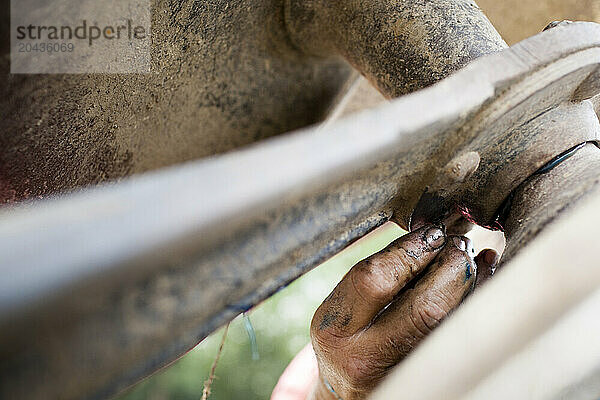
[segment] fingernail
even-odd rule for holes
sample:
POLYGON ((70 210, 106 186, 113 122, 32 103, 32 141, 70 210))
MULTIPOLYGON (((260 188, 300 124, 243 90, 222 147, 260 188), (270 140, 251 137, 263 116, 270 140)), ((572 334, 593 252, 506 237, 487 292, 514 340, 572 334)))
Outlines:
POLYGON ((437 249, 441 247, 445 244, 445 239, 446 241, 445 235, 443 231, 440 227, 432 227, 426 231, 424 236, 428 246, 433 249, 437 249))
POLYGON ((451 238, 453 243, 458 249, 462 251, 466 251, 467 247, 467 245, 465 241, 462 237, 456 236, 454 236, 451 238))
POLYGON ((466 249, 465 251, 470 255, 474 257, 475 253, 475 251, 473 245, 472 240, 467 237, 462 237, 462 238, 466 245, 466 249))
POLYGON ((484 256, 484 260, 488 265, 492 266, 492 267, 497 265, 499 261, 500 257, 500 255, 495 251, 491 249, 487 250, 484 256))

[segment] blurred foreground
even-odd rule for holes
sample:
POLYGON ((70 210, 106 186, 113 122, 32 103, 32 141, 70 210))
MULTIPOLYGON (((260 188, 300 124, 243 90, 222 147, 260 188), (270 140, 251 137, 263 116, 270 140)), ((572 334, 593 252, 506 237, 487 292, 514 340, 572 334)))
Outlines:
MULTIPOLYGON (((279 377, 293 357, 309 342, 309 327, 313 313, 351 266, 360 260, 380 250, 405 232, 394 224, 389 223, 354 244, 344 251, 302 277, 248 313, 256 335, 259 360, 253 360, 250 339, 245 327, 244 319, 240 316, 232 322, 216 372, 217 377, 212 386, 211 400, 249 400, 268 399, 279 377)), ((120 400, 199 400, 202 394, 203 383, 207 378, 224 330, 220 329, 171 366, 140 383, 118 398, 120 400)))

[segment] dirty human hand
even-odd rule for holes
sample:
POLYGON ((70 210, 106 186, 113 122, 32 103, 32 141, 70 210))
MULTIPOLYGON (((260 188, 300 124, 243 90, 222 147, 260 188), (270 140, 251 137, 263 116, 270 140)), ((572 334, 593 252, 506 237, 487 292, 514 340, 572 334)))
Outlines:
POLYGON ((479 266, 481 280, 486 279, 499 260, 494 250, 483 250, 474 260, 474 251, 469 238, 458 236, 446 236, 443 228, 429 225, 406 235, 389 245, 386 249, 355 265, 346 275, 315 313, 311 326, 311 337, 319 368, 319 378, 310 398, 314 400, 349 400, 364 399, 385 376, 391 368, 397 364, 454 309, 458 306, 478 283, 477 272, 479 266))

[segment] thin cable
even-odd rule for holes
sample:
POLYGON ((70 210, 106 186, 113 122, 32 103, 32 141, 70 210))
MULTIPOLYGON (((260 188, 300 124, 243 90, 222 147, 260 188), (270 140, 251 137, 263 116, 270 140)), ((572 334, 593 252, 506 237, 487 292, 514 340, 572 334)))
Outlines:
POLYGON ((207 400, 211 393, 211 387, 213 382, 215 378, 215 371, 219 360, 223 350, 224 344, 225 343, 229 327, 229 322, 225 327, 222 339, 216 356, 213 362, 208 379, 204 383, 203 393, 201 399, 202 400, 207 400))

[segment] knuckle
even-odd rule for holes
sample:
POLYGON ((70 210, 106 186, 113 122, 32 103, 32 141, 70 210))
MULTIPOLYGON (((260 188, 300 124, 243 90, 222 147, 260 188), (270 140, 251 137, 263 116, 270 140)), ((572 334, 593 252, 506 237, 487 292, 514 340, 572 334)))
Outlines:
POLYGON ((408 339, 401 334, 397 336, 392 336, 387 339, 383 346, 386 351, 380 352, 385 355, 384 358, 390 364, 395 364, 403 358, 409 353, 412 348, 412 344, 410 343, 410 339, 408 339))
POLYGON ((352 321, 352 302, 346 288, 342 288, 338 285, 322 304, 319 306, 312 319, 310 329, 311 334, 333 339, 347 336, 350 330, 349 326, 352 321))
POLYGON ((395 268, 386 260, 378 259, 374 259, 367 262, 355 273, 351 275, 351 279, 354 290, 368 302, 373 301, 378 303, 387 301, 391 299, 397 290, 397 286, 394 277, 394 272, 390 273, 390 268, 395 268))
POLYGON ((311 321, 310 328, 310 333, 313 334, 317 334, 320 330, 321 332, 320 325, 322 325, 322 323, 321 322, 323 318, 323 313, 320 308, 315 312, 311 321))
POLYGON ((419 297, 412 308, 411 316, 411 320, 414 326, 422 336, 426 336, 438 326, 447 316, 451 310, 451 308, 443 296, 437 295, 438 296, 419 297))
POLYGON ((342 342, 345 338, 344 334, 339 328, 337 324, 331 324, 324 327, 323 321, 327 318, 324 312, 318 310, 313 317, 310 327, 310 335, 313 342, 316 346, 323 349, 328 348, 338 348, 343 344, 342 342))
POLYGON ((419 257, 419 255, 409 251, 402 247, 401 247, 396 250, 397 264, 404 266, 410 277, 414 277, 419 273, 422 268, 422 263, 419 257))
POLYGON ((316 332, 311 332, 311 342, 314 350, 317 355, 328 352, 331 346, 330 344, 330 340, 324 337, 323 334, 316 332))
POLYGON ((345 373, 348 385, 353 388, 364 388, 372 379, 373 371, 377 369, 373 362, 371 357, 362 355, 357 355, 353 354, 346 358, 342 367, 345 373))
POLYGON ((414 254, 401 247, 396 248, 389 248, 385 251, 377 254, 366 260, 365 259, 351 276, 352 283, 355 290, 360 295, 367 297, 366 300, 374 300, 378 302, 390 301, 393 297, 402 287, 422 270, 423 266, 418 254, 414 254))
POLYGON ((351 356, 345 358, 343 364, 341 364, 345 379, 351 391, 358 393, 363 393, 357 398, 364 398, 364 395, 374 389, 377 384, 388 374, 390 369, 397 364, 399 360, 395 357, 393 360, 387 361, 385 354, 375 348, 368 348, 361 351, 353 352, 351 356))
POLYGON ((336 348, 335 344, 341 339, 327 331, 316 331, 311 331, 311 340, 314 349, 316 353, 320 353, 327 352, 332 348, 336 348))

